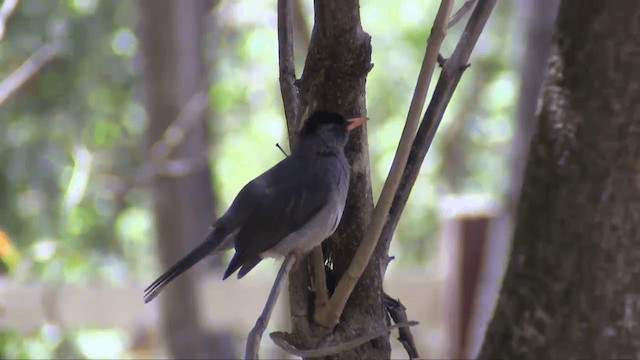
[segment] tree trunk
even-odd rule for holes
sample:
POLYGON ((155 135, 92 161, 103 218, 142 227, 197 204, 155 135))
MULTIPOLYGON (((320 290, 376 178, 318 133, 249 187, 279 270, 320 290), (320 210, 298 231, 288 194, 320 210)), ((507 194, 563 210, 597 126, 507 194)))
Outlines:
POLYGON ((522 24, 522 34, 513 39, 515 49, 524 46, 523 52, 519 57, 520 80, 517 115, 514 121, 515 131, 511 144, 511 151, 509 155, 511 178, 504 198, 505 206, 497 215, 492 226, 493 230, 487 246, 492 261, 486 263, 482 276, 484 280, 478 291, 479 307, 475 309, 476 323, 474 333, 479 334, 468 354, 474 356, 478 354, 497 299, 503 278, 509 253, 516 214, 529 147, 537 122, 537 106, 546 73, 552 37, 555 30, 555 21, 559 0, 531 0, 515 2, 517 16, 510 24, 517 27, 522 24))
MULTIPOLYGON (((153 187, 158 245, 161 267, 167 269, 203 239, 214 218, 214 200, 207 153, 209 148, 206 103, 207 95, 207 75, 201 51, 205 21, 209 5, 206 0, 175 1, 141 0, 139 8, 139 32, 144 63, 144 75, 146 95, 146 110, 149 121, 148 138, 151 159, 155 172, 153 187), (175 126, 183 131, 183 138, 166 157, 161 156, 162 150, 155 145, 162 140, 168 126, 175 126), (188 165, 180 171, 171 173, 168 162, 177 159, 188 165), (198 96, 202 96, 201 105, 193 106, 198 96), (190 107, 192 111, 184 111, 190 107)), ((216 356, 231 357, 226 344, 218 344, 205 337, 200 319, 195 282, 196 272, 190 271, 173 281, 162 296, 162 323, 168 350, 174 358, 210 358, 216 356)))
MULTIPOLYGON (((302 114, 305 109, 329 109, 341 112, 346 116, 366 116, 365 91, 366 77, 372 66, 370 36, 361 29, 359 0, 324 0, 315 2, 315 15, 311 41, 303 75, 299 83, 302 114)), ((373 208, 368 145, 365 129, 354 131, 346 148, 346 152, 351 164, 351 178, 349 195, 341 223, 335 234, 327 240, 328 255, 333 265, 333 271, 337 281, 347 269, 361 241, 364 230, 371 216, 373 208)), ((382 281, 387 262, 384 248, 379 245, 349 300, 334 334, 336 341, 353 339, 385 327, 385 312, 382 293, 382 281)), ((305 265, 290 276, 290 302, 294 341, 305 348, 316 348, 320 339, 313 323, 313 295, 309 290, 309 273, 305 265)), ((382 337, 334 357, 339 359, 390 358, 390 347, 388 337, 382 337)))
POLYGON ((550 68, 542 96, 543 103, 525 174, 511 257, 495 313, 479 358, 533 358, 537 359, 592 358, 640 358, 640 283, 637 278, 640 271, 640 95, 640 1, 601 1, 563 0, 559 9, 556 33, 552 44, 550 68))
POLYGON ((520 81, 518 107, 515 132, 512 143, 511 162, 512 170, 510 186, 508 196, 508 214, 514 214, 517 207, 517 203, 522 185, 522 179, 530 142, 534 132, 536 123, 535 114, 546 70, 559 0, 518 1, 519 18, 526 24, 525 35, 525 51, 520 62, 520 81))

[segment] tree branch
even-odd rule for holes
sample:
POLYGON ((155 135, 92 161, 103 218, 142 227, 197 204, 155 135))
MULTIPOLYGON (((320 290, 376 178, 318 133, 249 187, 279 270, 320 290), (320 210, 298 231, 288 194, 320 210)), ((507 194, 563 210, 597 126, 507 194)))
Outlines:
POLYGON ((264 308, 254 327, 250 332, 248 336, 245 353, 245 359, 258 359, 260 343, 263 334, 267 326, 281 290, 295 261, 295 255, 289 254, 285 259, 277 275, 264 308))
POLYGON ((474 4, 476 0, 467 0, 451 17, 447 26, 447 28, 450 28, 454 26, 472 9, 474 4))
POLYGON ((454 4, 454 0, 442 0, 427 45, 420 73, 398 149, 372 218, 371 222, 367 228, 362 242, 349 267, 341 279, 327 306, 315 311, 315 320, 321 325, 331 328, 336 324, 357 282, 364 271, 375 248, 386 220, 395 193, 400 181, 411 147, 420 118, 433 72, 436 65, 440 47, 445 36, 450 14, 454 4))
MULTIPOLYGON (((329 109, 350 116, 366 116, 365 87, 367 74, 372 69, 370 36, 363 30, 360 18, 360 0, 324 0, 314 2, 314 22, 311 39, 301 78, 296 83, 299 90, 299 119, 305 119, 304 113, 318 109, 329 109)), ((345 148, 346 157, 352 165, 349 190, 342 221, 335 233, 324 242, 338 279, 344 274, 356 251, 365 228, 371 217, 373 206, 372 202, 366 126, 352 133, 345 148)), ((344 326, 333 333, 333 338, 340 342, 342 338, 349 340, 352 332, 363 334, 371 330, 385 327, 385 314, 380 291, 382 284, 382 267, 373 266, 368 269, 359 283, 367 287, 351 298, 360 305, 347 308, 348 315, 344 320, 344 326)), ((303 272, 290 275, 290 299, 293 343, 302 348, 315 348, 321 339, 325 337, 327 329, 316 324, 313 320, 313 303, 310 298, 308 270, 304 267, 303 272)), ((390 349, 388 338, 379 337, 355 350, 346 351, 345 356, 383 357, 390 349)))
POLYGON ((295 83, 296 80, 293 45, 293 30, 292 7, 291 0, 278 0, 277 6, 278 20, 278 43, 279 65, 279 81, 290 142, 292 147, 291 140, 298 126, 298 102, 297 89, 295 83))
POLYGON ((13 13, 17 7, 19 0, 5 0, 0 8, 0 41, 2 41, 6 32, 6 25, 10 17, 13 13))
POLYGON ((189 130, 197 124, 201 116, 208 109, 208 89, 205 81, 202 90, 195 92, 181 109, 174 121, 166 128, 162 137, 151 146, 151 155, 153 162, 162 162, 166 161, 172 150, 182 143, 189 130))
POLYGON ((113 192, 120 194, 126 194, 131 188, 148 184, 155 176, 186 177, 209 166, 208 157, 204 155, 193 157, 185 157, 170 159, 169 154, 182 144, 189 130, 196 126, 201 117, 208 109, 207 88, 206 80, 202 85, 203 89, 193 93, 185 105, 181 107, 180 111, 176 117, 166 129, 161 137, 151 145, 150 156, 152 161, 145 164, 135 172, 134 176, 123 175, 124 183, 116 189, 109 189, 113 192))
POLYGON ((280 332, 271 333, 270 336, 274 343, 287 352, 291 354, 305 358, 314 358, 334 355, 355 348, 378 337, 382 336, 395 329, 414 326, 420 324, 416 321, 408 321, 390 326, 375 332, 361 336, 361 337, 345 342, 330 346, 307 350, 299 349, 288 343, 285 339, 287 334, 280 332))
POLYGON ((469 57, 496 3, 496 0, 479 0, 450 59, 446 61, 430 102, 413 144, 402 179, 394 198, 388 218, 381 235, 381 240, 388 244, 397 225, 412 188, 417 178, 420 167, 433 140, 436 131, 451 98, 464 71, 468 66, 469 57))
POLYGON ((61 53, 64 47, 63 39, 52 39, 49 43, 42 46, 12 73, 0 83, 0 105, 2 105, 24 85, 30 79, 42 69, 44 65, 51 61, 61 53))
MULTIPOLYGON (((388 313, 396 324, 406 323, 408 321, 408 317, 406 313, 406 307, 401 303, 399 299, 394 299, 384 292, 384 303, 388 313)), ((410 358, 411 359, 419 358, 419 356, 412 334, 409 327, 401 327, 399 330, 399 334, 398 341, 402 344, 410 358)))

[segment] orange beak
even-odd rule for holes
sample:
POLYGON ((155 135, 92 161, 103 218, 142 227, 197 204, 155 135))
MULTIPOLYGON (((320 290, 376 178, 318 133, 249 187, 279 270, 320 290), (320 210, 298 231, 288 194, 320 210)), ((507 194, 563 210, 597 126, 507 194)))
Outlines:
POLYGON ((360 117, 356 118, 352 118, 347 120, 349 123, 349 125, 347 127, 348 131, 351 131, 363 125, 367 120, 367 118, 365 117, 360 117))

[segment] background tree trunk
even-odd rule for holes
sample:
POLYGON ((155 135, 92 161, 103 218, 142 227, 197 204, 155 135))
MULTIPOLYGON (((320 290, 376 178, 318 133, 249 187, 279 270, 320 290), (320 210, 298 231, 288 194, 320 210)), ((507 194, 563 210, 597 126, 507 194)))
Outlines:
MULTIPOLYGON (((144 74, 146 97, 146 110, 149 121, 148 140, 151 151, 152 163, 156 166, 153 186, 159 255, 162 269, 167 269, 203 239, 215 217, 211 175, 208 164, 209 134, 207 123, 207 111, 194 111, 191 116, 198 117, 187 121, 191 124, 181 127, 184 132, 182 140, 168 156, 166 160, 158 159, 158 154, 153 145, 162 139, 167 128, 171 125, 176 125, 181 112, 200 94, 206 103, 208 89, 207 74, 201 53, 206 19, 210 4, 208 0, 171 1, 141 0, 139 10, 139 31, 144 61, 144 74), (168 169, 167 162, 175 159, 187 160, 188 165, 181 174, 165 174, 160 171, 168 169)), ((224 342, 216 343, 216 339, 205 339, 200 320, 195 281, 198 272, 189 271, 174 281, 162 296, 162 322, 168 350, 174 358, 211 358, 215 356, 226 358, 234 356, 224 342)))
MULTIPOLYGON (((341 112, 346 116, 366 116, 365 91, 366 77, 372 66, 370 36, 361 29, 359 0, 325 0, 315 2, 314 26, 304 71, 299 86, 303 109, 329 109, 341 112)), ((336 282, 346 270, 361 241, 365 227, 371 216, 373 208, 368 145, 365 129, 352 132, 346 151, 351 165, 350 191, 341 224, 334 235, 327 242, 325 253, 331 259, 336 282)), ((383 302, 382 282, 388 258, 383 247, 378 246, 349 300, 335 332, 336 339, 350 340, 384 327, 386 313, 383 302)), ((302 267, 290 276, 290 299, 293 334, 298 344, 307 348, 316 347, 319 339, 314 333, 312 295, 309 290, 309 273, 306 267, 302 267)), ((390 347, 388 337, 381 337, 350 351, 340 354, 335 358, 390 358, 390 347)))
POLYGON ((640 3, 628 1, 590 2, 578 0, 564 0, 559 8, 556 34, 552 43, 551 62, 542 97, 543 103, 525 174, 511 257, 494 317, 487 332, 480 358, 640 358, 640 283, 637 279, 640 268, 640 125, 640 33, 640 3))

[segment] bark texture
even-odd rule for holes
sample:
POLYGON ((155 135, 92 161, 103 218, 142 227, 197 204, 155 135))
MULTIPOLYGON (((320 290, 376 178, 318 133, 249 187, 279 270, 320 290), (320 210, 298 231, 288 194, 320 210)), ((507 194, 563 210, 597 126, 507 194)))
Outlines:
MULTIPOLYGON (((360 26, 359 0, 316 0, 315 5, 315 21, 303 75, 297 83, 300 91, 300 116, 315 109, 328 109, 340 111, 346 116, 366 116, 365 91, 366 76, 372 67, 370 37, 360 26)), ((328 255, 333 265, 334 274, 338 280, 349 265, 361 241, 365 227, 371 216, 373 207, 368 146, 365 127, 352 133, 346 150, 351 166, 350 190, 341 224, 334 235, 327 242, 328 255)), ((365 272, 359 281, 347 304, 339 324, 334 331, 332 342, 341 342, 359 337, 385 327, 386 314, 383 302, 382 283, 387 256, 383 248, 379 245, 365 272)), ((293 343, 303 348, 316 348, 321 339, 322 329, 318 329, 313 322, 313 294, 309 289, 309 273, 304 265, 290 276, 290 302, 291 306, 293 343)), ((357 348, 334 357, 339 359, 390 358, 390 347, 388 337, 380 337, 357 348)))
MULTIPOLYGON (((210 4, 205 0, 174 1, 168 0, 142 0, 139 4, 139 33, 144 64, 145 105, 149 121, 148 140, 150 147, 161 140, 167 128, 175 123, 180 113, 197 92, 203 91, 207 75, 201 51, 206 15, 210 4)), ((161 268, 167 269, 203 239, 214 218, 214 202, 207 156, 209 131, 206 122, 207 114, 204 110, 186 131, 182 140, 169 155, 168 159, 187 159, 196 160, 184 174, 174 176, 158 173, 154 176, 153 189, 158 246, 161 268)), ((225 358, 233 356, 224 343, 217 344, 218 338, 205 338, 200 320, 195 281, 197 273, 191 270, 175 280, 165 291, 162 297, 161 310, 163 330, 169 352, 175 358, 212 358, 218 356, 225 358)), ((151 155, 153 161, 158 160, 152 148, 151 155)), ((158 169, 163 169, 162 164, 156 164, 158 169)))
POLYGON ((556 33, 553 40, 547 82, 543 87, 542 104, 537 131, 533 139, 525 174, 511 257, 497 306, 479 357, 483 359, 502 358, 562 359, 567 358, 640 358, 640 172, 640 1, 595 1, 563 0, 559 9, 556 33))

